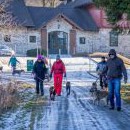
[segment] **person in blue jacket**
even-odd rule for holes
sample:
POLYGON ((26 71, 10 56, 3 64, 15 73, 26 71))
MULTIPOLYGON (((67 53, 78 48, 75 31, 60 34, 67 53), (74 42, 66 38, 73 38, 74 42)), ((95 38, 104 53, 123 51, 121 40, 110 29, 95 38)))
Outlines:
POLYGON ((9 61, 8 65, 10 66, 10 64, 13 69, 13 72, 15 68, 16 70, 16 66, 18 62, 20 65, 20 63, 17 59, 15 55, 12 55, 9 61))
POLYGON ((98 63, 97 66, 96 70, 99 76, 101 89, 105 88, 103 87, 107 88, 108 84, 107 83, 107 79, 105 71, 106 69, 107 63, 105 59, 105 57, 101 57, 101 62, 98 63))

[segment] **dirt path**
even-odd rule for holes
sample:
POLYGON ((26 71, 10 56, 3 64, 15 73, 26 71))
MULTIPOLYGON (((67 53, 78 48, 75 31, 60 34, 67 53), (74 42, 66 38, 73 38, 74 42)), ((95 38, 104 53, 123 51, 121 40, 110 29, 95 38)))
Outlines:
POLYGON ((56 101, 50 101, 49 99, 48 86, 45 86, 45 97, 41 98, 42 97, 37 97, 34 93, 34 89, 27 92, 26 92, 24 96, 29 96, 31 101, 26 104, 7 112, 0 117, 0 130, 55 130, 130 130, 130 106, 125 104, 123 104, 123 110, 120 112, 115 111, 117 110, 111 111, 106 107, 102 104, 99 106, 95 105, 91 102, 91 98, 89 92, 89 88, 91 84, 91 83, 94 79, 86 73, 85 68, 86 70, 85 65, 83 65, 78 68, 77 66, 76 72, 73 67, 69 70, 68 71, 68 79, 71 81, 72 87, 71 95, 68 97, 66 96, 65 87, 63 90, 62 96, 60 97, 56 97, 56 101))

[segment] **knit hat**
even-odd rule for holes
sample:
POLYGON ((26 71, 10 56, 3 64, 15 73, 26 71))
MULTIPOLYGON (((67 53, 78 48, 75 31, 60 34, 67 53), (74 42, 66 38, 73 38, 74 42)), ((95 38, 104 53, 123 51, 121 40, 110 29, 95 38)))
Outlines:
POLYGON ((37 59, 40 60, 42 60, 42 55, 38 55, 37 59))
POLYGON ((57 55, 56 58, 56 60, 59 60, 60 59, 60 55, 57 55))
POLYGON ((108 55, 110 56, 112 53, 115 57, 116 56, 116 52, 115 49, 112 49, 110 50, 108 55))

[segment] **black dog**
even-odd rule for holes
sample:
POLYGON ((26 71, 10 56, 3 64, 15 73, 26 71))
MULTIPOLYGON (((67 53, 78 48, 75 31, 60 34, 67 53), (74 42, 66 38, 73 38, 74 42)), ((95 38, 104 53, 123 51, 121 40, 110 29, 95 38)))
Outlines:
POLYGON ((1 65, 0 70, 2 74, 3 72, 3 67, 1 65))
POLYGON ((18 74, 20 76, 22 72, 25 72, 23 69, 19 70, 14 69, 12 73, 12 75, 18 74))
POLYGON ((69 96, 70 95, 71 85, 69 81, 68 80, 66 84, 66 88, 67 96, 69 96))
POLYGON ((50 99, 54 101, 55 99, 56 92, 55 91, 54 87, 52 85, 52 88, 51 86, 49 90, 50 94, 50 99))

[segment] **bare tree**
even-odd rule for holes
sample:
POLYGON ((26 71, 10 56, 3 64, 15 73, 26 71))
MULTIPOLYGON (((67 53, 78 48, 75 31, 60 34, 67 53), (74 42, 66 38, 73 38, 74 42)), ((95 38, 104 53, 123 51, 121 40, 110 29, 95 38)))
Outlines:
POLYGON ((42 0, 43 6, 47 6, 48 2, 48 0, 42 0))
POLYGON ((48 0, 50 4, 50 7, 54 7, 58 6, 61 2, 60 0, 48 0))
POLYGON ((60 3, 64 1, 65 0, 24 0, 26 4, 26 5, 33 6, 46 7, 55 7, 60 4, 60 3))
POLYGON ((42 0, 43 6, 55 7, 61 3, 63 1, 57 0, 42 0))
POLYGON ((7 9, 11 1, 12 0, 1 0, 0 3, 0 30, 5 29, 3 28, 9 29, 13 28, 13 29, 18 26, 17 21, 16 23, 16 18, 14 18, 12 12, 8 11, 7 9))

